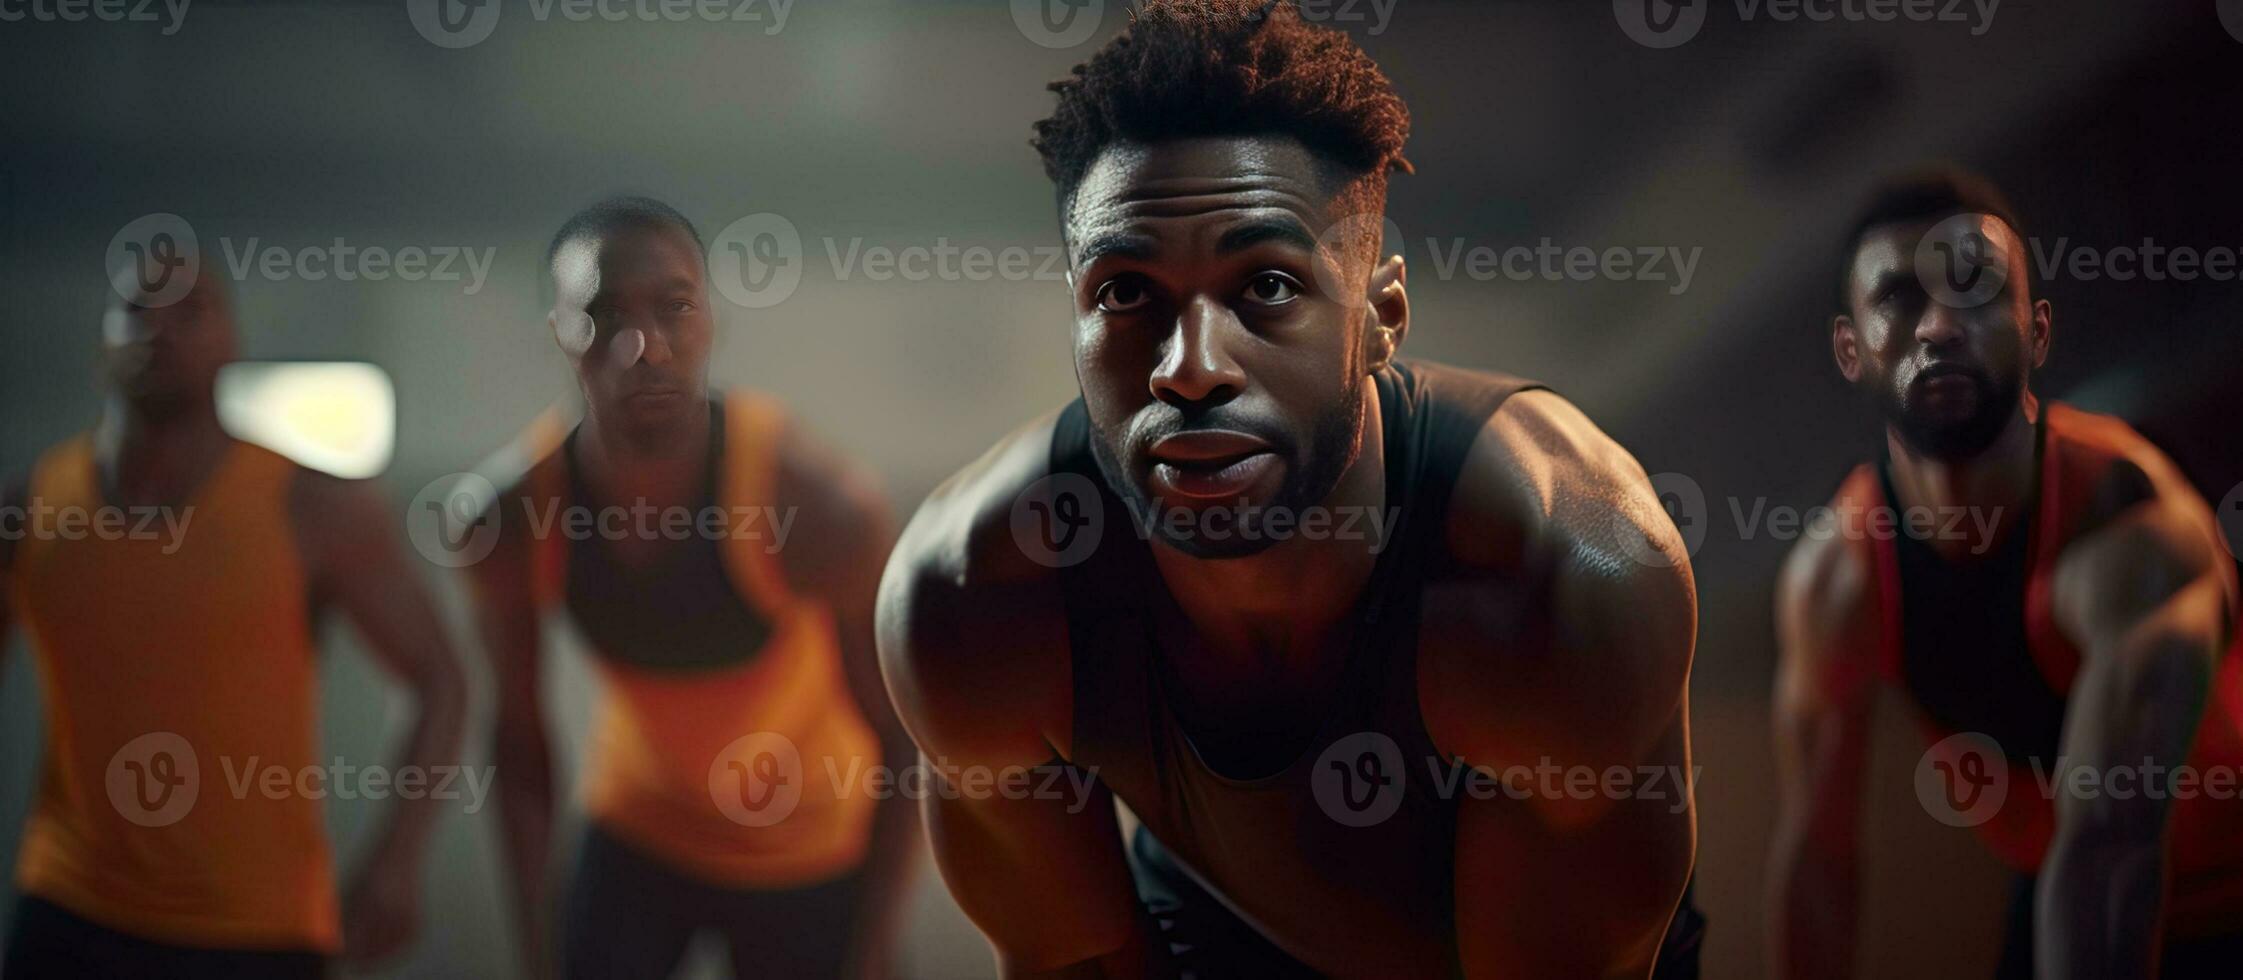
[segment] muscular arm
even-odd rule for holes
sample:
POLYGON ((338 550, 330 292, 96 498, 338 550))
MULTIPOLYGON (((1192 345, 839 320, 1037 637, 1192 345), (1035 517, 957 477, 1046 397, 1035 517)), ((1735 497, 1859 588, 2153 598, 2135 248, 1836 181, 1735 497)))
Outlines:
MULTIPOLYGON (((1049 423, 1030 428, 937 491, 906 530, 882 581, 877 621, 882 666, 894 704, 922 752, 955 767, 982 767, 998 777, 978 784, 1002 786, 1005 771, 1053 764, 1062 753, 1069 707, 1065 636, 1049 571, 1028 561, 1012 543, 1007 522, 1012 495, 1038 475, 1049 423)), ((1099 786, 1086 797, 990 792, 970 794, 954 791, 930 794, 923 811, 938 867, 961 908, 987 936, 1004 978, 1136 978, 1167 975, 1165 947, 1158 945, 1138 903, 1124 858, 1110 794, 1099 786)))
MULTIPOLYGON (((792 587, 823 601, 834 611, 845 670, 857 706, 880 739, 882 762, 893 773, 902 773, 916 762, 917 752, 891 706, 881 678, 872 622, 880 578, 895 532, 887 505, 869 475, 856 471, 791 425, 780 449, 778 499, 796 514, 793 529, 781 557, 792 587)), ((863 902, 856 921, 850 976, 886 976, 915 862, 919 820, 913 803, 899 793, 881 802, 874 818, 863 902)))
MULTIPOLYGON (((2061 750, 2067 765, 2106 774, 2150 765, 2169 767, 2185 762, 2206 700, 2212 675, 2232 624, 2230 584, 2219 572, 2220 553, 2203 526, 2174 501, 2153 500, 2137 505, 2068 548, 2058 564, 2056 590, 2059 622, 2083 655, 2067 708, 2061 750)), ((2057 794, 2056 831, 2044 864, 2037 906, 2036 955, 2042 978, 2154 976, 2161 909, 2167 881, 2168 795, 2114 782, 2111 792, 2057 794)))
POLYGON ((1483 430, 1466 464, 1451 511, 1450 551, 1477 579, 1442 584, 1428 598, 1426 627, 1432 643, 1421 658, 1420 696, 1434 740, 1469 763, 1496 772, 1548 763, 1604 778, 1617 769, 1642 791, 1576 793, 1536 780, 1523 804, 1506 796, 1461 802, 1455 848, 1457 940, 1465 974, 1474 977, 1646 977, 1692 870, 1695 842, 1693 803, 1681 787, 1691 774, 1686 687, 1695 634, 1695 592, 1683 548, 1639 466, 1570 405, 1547 392, 1514 396, 1483 430), (1499 595, 1529 596, 1508 621, 1499 595))
MULTIPOLYGON (((373 658, 410 696, 414 709, 411 731, 392 771, 429 773, 457 763, 465 706, 465 681, 459 662, 415 566, 405 559, 401 532, 373 486, 304 473, 297 482, 298 527, 306 539, 314 592, 322 604, 337 606, 361 633, 373 658)), ((390 810, 359 873, 346 892, 346 948, 355 959, 379 959, 408 944, 417 928, 419 871, 444 802, 430 795, 416 800, 401 798, 390 810)))
MULTIPOLYGON (((551 848, 555 796, 550 745, 541 699, 541 630, 532 584, 533 543, 511 509, 501 517, 501 535, 491 553, 468 570, 474 590, 477 633, 492 675, 495 701, 490 748, 505 864, 511 888, 518 954, 524 975, 534 979, 551 976, 551 848)), ((520 498, 507 494, 502 505, 511 508, 520 498)))
POLYGON ((1779 808, 1770 861, 1768 891, 1770 975, 1777 978, 1845 978, 1853 976, 1858 923, 1860 878, 1859 840, 1874 691, 1867 681, 1873 611, 1864 600, 1869 568, 1855 541, 1807 536, 1787 559, 1777 586, 1776 616, 1779 662, 1775 691, 1773 736, 1778 774, 1779 808))

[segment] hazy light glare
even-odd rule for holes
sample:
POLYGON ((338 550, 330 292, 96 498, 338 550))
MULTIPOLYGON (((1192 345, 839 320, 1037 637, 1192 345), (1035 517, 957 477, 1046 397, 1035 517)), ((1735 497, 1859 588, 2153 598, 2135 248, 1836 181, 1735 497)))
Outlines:
POLYGON ((241 362, 227 366, 218 379, 217 400, 221 421, 235 437, 269 448, 307 467, 345 479, 368 479, 381 473, 394 455, 396 395, 389 376, 376 365, 353 362, 241 362))

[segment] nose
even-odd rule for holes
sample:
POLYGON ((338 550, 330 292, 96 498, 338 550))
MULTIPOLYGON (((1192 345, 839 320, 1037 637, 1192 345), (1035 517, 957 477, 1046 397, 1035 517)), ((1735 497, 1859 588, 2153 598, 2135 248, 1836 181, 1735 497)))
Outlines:
POLYGON ((1227 402, 1243 391, 1246 381, 1243 371, 1227 348, 1242 328, 1228 306, 1202 297, 1194 299, 1180 310, 1161 360, 1149 380, 1153 396, 1178 408, 1209 407, 1227 402))
POLYGON ((1916 324, 1914 334, 1918 342, 1929 348, 1943 348, 1957 346, 1963 341, 1965 335, 1961 321, 1963 312, 1944 303, 1934 301, 1924 304, 1924 310, 1916 324))
POLYGON ((640 328, 646 339, 642 359, 651 366, 660 367, 669 363, 675 357, 667 329, 653 324, 648 324, 640 328))

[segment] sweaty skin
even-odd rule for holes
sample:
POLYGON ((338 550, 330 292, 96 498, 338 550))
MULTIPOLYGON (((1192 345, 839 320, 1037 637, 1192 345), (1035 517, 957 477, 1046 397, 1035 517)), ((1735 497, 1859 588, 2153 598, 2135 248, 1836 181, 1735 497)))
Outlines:
MULTIPOLYGON (((2148 761, 2168 767, 2187 758, 2214 671, 2231 633, 2234 599, 2202 501, 2184 483, 2141 479, 2141 470, 2121 466, 2096 497, 2131 500, 2093 513, 2094 530, 2070 541, 2058 560, 2054 598, 2058 624, 2084 657, 2066 706, 2061 753, 2069 763, 2103 770, 2148 761), (2146 482, 2148 499, 2132 500, 2118 482, 2146 482)), ((1851 977, 1858 930, 1859 816, 1869 739, 1876 616, 1872 544, 1863 536, 1808 536, 1791 552, 1779 580, 1776 615, 1780 651, 1775 728, 1783 802, 1771 871, 1771 972, 1780 977, 1851 977)), ((2005 533, 2012 533, 2033 486, 2035 400, 2021 385, 2025 370, 2046 358, 2052 323, 2050 304, 2028 298, 2024 245, 2005 222, 1981 215, 1979 230, 2010 265, 2004 289, 1982 306, 1956 309, 1926 296, 1910 263, 1929 222, 1877 226, 1863 235, 1850 270, 1850 313, 1833 322, 1834 355, 1849 382, 1898 394, 1929 364, 1960 365, 2021 379, 2016 402, 1993 405, 2008 418, 1986 448, 1960 460, 1928 456, 1888 425, 1897 507, 2000 508, 2005 533)), ((2167 874, 2167 803, 2162 794, 2058 795, 2055 837, 2041 866, 2035 942, 2040 977, 2154 976, 2167 874)), ((1943 393, 1939 401, 1958 418, 1986 393, 1983 389, 1943 393)), ((1969 560, 1966 541, 1932 541, 1950 561, 1969 560)))
MULTIPOLYGON (((1093 166, 1068 207, 1077 371, 1096 437, 1115 440, 1106 471, 1168 506, 1202 506, 1186 466, 1157 439, 1177 414, 1230 422, 1264 442, 1270 456, 1222 476, 1248 502, 1376 508, 1385 495, 1378 399, 1363 397, 1409 329, 1403 263, 1346 236, 1316 239, 1368 199, 1287 137, 1220 137, 1110 147, 1093 166), (1317 426, 1336 417, 1346 439, 1329 458, 1317 426)), ((1499 767, 1549 757, 1584 766, 1689 766, 1686 685, 1695 631, 1695 589, 1677 536, 1638 465, 1564 400, 1543 391, 1515 395, 1484 425, 1456 488, 1445 539, 1457 571, 1427 588, 1418 660, 1420 710, 1437 743, 1475 763, 1499 767), (1646 544, 1667 561, 1636 561, 1646 544)), ((908 526, 883 579, 878 625, 889 690, 923 752, 965 767, 1037 766, 1069 755, 1073 713, 1069 640, 1055 572, 1023 555, 1009 532, 1013 501, 1046 472, 1054 415, 1019 429, 938 488, 908 526)), ((1471 977, 1645 976, 1693 864, 1694 812, 1669 800, 1462 801, 1454 852, 1456 944, 1471 977)), ((1069 800, 931 795, 925 810, 940 869, 964 909, 990 938, 1005 977, 1142 977, 1170 970, 1130 881, 1109 793, 1101 786, 1087 807, 1069 800)), ((1293 538, 1251 554, 1210 560, 1155 537, 1152 554, 1184 621, 1161 642, 1180 650, 1178 715, 1321 713, 1344 655, 1332 634, 1374 565, 1367 541, 1293 538)), ((1347 942, 1343 936, 1278 936, 1296 950, 1347 942)))
MULTIPOLYGON (((465 676, 426 591, 400 545, 402 535, 381 493, 369 482, 344 480, 298 468, 287 502, 315 613, 336 608, 358 630, 375 662, 405 689, 414 710, 410 733, 391 771, 429 771, 456 763, 465 712, 465 676)), ((235 334, 230 303, 216 276, 204 275, 174 304, 148 307, 119 302, 106 311, 101 360, 110 391, 93 442, 104 498, 118 506, 176 505, 190 497, 235 445, 218 423, 214 399, 217 371, 234 358, 235 334)), ((397 801, 377 828, 367 855, 343 888, 344 959, 355 964, 379 963, 410 946, 420 928, 421 874, 428 843, 446 804, 433 795, 397 801)), ((0 639, 9 625, 7 570, 13 550, 0 541, 0 639)), ((7 503, 23 503, 26 491, 20 481, 6 490, 7 503)))
MULTIPOLYGON (((691 505, 710 465, 707 372, 714 322, 700 251, 681 229, 627 227, 571 239, 554 257, 556 301, 547 323, 575 368, 587 409, 577 442, 585 480, 601 500, 639 500, 658 508, 691 505)), ((478 629, 498 686, 498 707, 492 733, 497 788, 523 961, 532 977, 550 974, 551 844, 555 798, 548 730, 542 707, 542 628, 532 585, 532 541, 516 523, 505 522, 492 553, 469 570, 476 586, 478 629)), ((909 740, 884 704, 871 627, 879 571, 893 533, 893 520, 873 478, 788 423, 777 446, 776 513, 794 515, 780 563, 792 589, 825 603, 834 613, 850 690, 882 741, 882 764, 900 773, 915 759, 909 740)), ((864 866, 868 882, 855 924, 850 976, 878 976, 886 971, 912 864, 916 814, 900 795, 879 805, 864 866)), ((650 564, 676 541, 628 536, 605 542, 625 563, 650 564)))

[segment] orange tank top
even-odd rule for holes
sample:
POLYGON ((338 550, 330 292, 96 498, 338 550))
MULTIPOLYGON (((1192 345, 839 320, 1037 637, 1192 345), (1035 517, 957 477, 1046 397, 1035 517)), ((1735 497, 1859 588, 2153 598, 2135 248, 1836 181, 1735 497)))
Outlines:
MULTIPOLYGON (((2058 624, 2054 606, 2055 570, 2067 543, 2087 530, 2093 494, 2113 466, 2127 462, 2139 468, 2159 494, 2196 499, 2195 492, 2168 458, 2121 420, 2047 402, 2036 504, 2026 543, 2025 641, 2029 657, 2051 693, 2068 698, 2083 656, 2058 624)), ((2172 802, 2169 844, 2172 867, 2167 915, 2169 932, 2178 936, 2206 935, 2243 926, 2243 799, 2232 782, 2225 791, 2199 790, 2172 802)), ((2032 767, 1995 760, 2007 768, 2006 796, 1974 830, 2000 859, 2023 874, 2037 872, 2055 831, 2055 806, 2032 767)), ((2243 635, 2239 635, 2221 660, 2188 762, 2200 772, 2224 771, 2231 778, 2243 775, 2243 635)), ((1908 691, 1899 563, 1895 541, 1888 535, 1870 538, 1876 608, 1876 663, 1852 666, 1853 676, 1830 679, 1838 685, 1864 683, 1873 675, 1902 692, 1908 691)), ((1840 514, 1865 514, 1888 505, 1876 468, 1865 464, 1847 477, 1834 502, 1840 514)), ((1918 709, 1915 717, 1928 745, 1956 734, 1918 709)), ((2219 535, 2210 513, 2199 506, 2207 535, 2219 535)))
MULTIPOLYGON (((732 887, 789 888, 831 879, 860 865, 869 842, 875 800, 865 791, 865 774, 881 761, 878 742, 849 689, 832 610, 790 590, 771 538, 726 532, 717 542, 723 571, 743 601, 770 626, 761 647, 734 665, 658 669, 600 653, 592 657, 603 686, 580 790, 586 811, 601 827, 684 873, 732 887)), ((763 396, 735 391, 722 396, 724 443, 717 459, 716 503, 731 515, 774 506, 776 448, 784 417, 777 405, 763 396)), ((572 506, 562 451, 571 427, 559 412, 548 412, 525 433, 517 459, 535 460, 521 484, 523 507, 572 506)), ((544 519, 533 533, 535 591, 542 608, 567 608, 570 540, 561 521, 544 519)))
POLYGON ((103 508, 90 437, 81 437, 49 451, 36 464, 29 489, 31 506, 53 508, 58 533, 28 536, 18 543, 12 595, 38 665, 47 717, 42 772, 16 866, 19 887, 100 924, 158 942, 204 947, 335 950, 339 935, 336 890, 320 800, 302 792, 270 792, 252 777, 275 766, 296 775, 318 764, 317 679, 308 590, 287 508, 295 464, 265 449, 237 442, 187 504, 174 509, 181 533, 131 532, 141 512, 125 507, 108 534, 62 534, 63 513, 100 514, 103 508))

